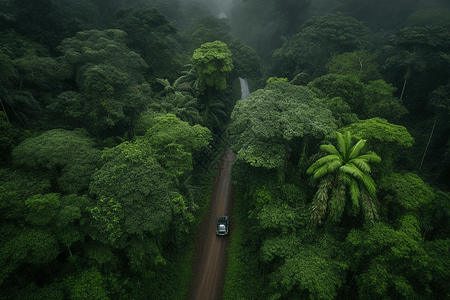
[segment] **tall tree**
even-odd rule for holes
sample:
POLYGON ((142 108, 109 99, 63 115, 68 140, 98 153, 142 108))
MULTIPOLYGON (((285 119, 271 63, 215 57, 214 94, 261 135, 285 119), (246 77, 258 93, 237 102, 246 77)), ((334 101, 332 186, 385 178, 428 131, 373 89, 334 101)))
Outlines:
POLYGON ((12 150, 13 160, 16 165, 37 170, 47 170, 51 179, 57 181, 59 191, 67 193, 81 193, 87 191, 91 176, 99 165, 98 162, 101 155, 101 151, 94 148, 94 141, 90 138, 82 131, 69 131, 62 129, 54 129, 45 132, 37 137, 27 139, 12 150))
POLYGON ((127 34, 120 30, 111 29, 103 31, 94 30, 79 32, 72 38, 65 39, 58 49, 65 55, 60 59, 70 65, 73 77, 80 91, 71 91, 63 92, 50 107, 56 119, 63 117, 63 125, 69 120, 75 123, 74 126, 79 127, 85 126, 92 132, 103 135, 113 128, 125 132, 134 119, 145 107, 151 95, 150 86, 144 82, 143 73, 148 67, 145 61, 136 53, 130 50, 125 44, 127 34))
MULTIPOLYGON (((293 155, 293 150, 307 140, 321 140, 327 135, 336 130, 336 120, 332 117, 331 112, 323 101, 316 99, 309 89, 303 86, 295 86, 285 82, 271 82, 266 87, 252 93, 244 100, 238 101, 231 115, 232 122, 228 128, 233 141, 233 149, 238 153, 237 160, 242 160, 254 167, 263 167, 267 169, 284 169, 288 161, 293 155)), ((298 161, 293 162, 297 165, 298 161)))
POLYGON ((381 158, 375 152, 368 152, 367 154, 359 155, 365 144, 366 140, 361 139, 353 146, 350 132, 341 133, 337 132, 337 148, 333 145, 321 145, 320 149, 329 154, 315 161, 307 170, 307 174, 313 174, 314 179, 320 179, 319 188, 314 198, 311 209, 311 220, 313 224, 320 225, 327 216, 334 222, 339 221, 343 214, 346 200, 346 198, 350 198, 353 208, 353 213, 358 213, 358 209, 361 209, 367 221, 374 222, 378 217, 378 205, 376 195, 376 185, 370 175, 370 168, 369 163, 374 162, 381 162, 381 158))
POLYGON ((199 91, 203 92, 208 88, 213 88, 217 90, 224 90, 226 87, 226 79, 227 75, 233 68, 231 53, 226 44, 220 41, 215 41, 213 42, 203 44, 195 50, 192 58, 196 67, 199 81, 199 91))
POLYGON ((224 123, 224 121, 228 116, 225 111, 225 104, 219 100, 214 98, 209 100, 207 104, 202 104, 200 108, 201 112, 200 111, 201 118, 202 116, 204 126, 212 129, 216 128, 220 128, 224 123))

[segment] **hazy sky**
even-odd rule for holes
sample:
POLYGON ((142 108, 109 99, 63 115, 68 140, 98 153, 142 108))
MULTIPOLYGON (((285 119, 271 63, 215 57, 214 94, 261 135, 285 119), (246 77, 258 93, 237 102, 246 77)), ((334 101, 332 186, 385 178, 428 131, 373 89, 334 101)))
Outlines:
MULTIPOLYGON (((233 4, 233 0, 209 0, 209 2, 213 3, 218 9, 218 13, 217 13, 219 16, 219 13, 223 13, 227 14, 231 9, 233 4)), ((219 17, 224 17, 222 16, 221 16, 219 17)))
POLYGON ((232 5, 232 0, 213 0, 214 4, 218 7, 221 12, 226 12, 230 10, 232 5))

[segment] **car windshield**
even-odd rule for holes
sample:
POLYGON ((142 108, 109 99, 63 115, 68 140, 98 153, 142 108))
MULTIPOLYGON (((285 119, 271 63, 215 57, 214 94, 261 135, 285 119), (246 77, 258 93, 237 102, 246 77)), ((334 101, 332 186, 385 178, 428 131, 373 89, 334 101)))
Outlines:
POLYGON ((219 230, 221 230, 221 231, 225 230, 225 225, 221 224, 219 226, 219 230))

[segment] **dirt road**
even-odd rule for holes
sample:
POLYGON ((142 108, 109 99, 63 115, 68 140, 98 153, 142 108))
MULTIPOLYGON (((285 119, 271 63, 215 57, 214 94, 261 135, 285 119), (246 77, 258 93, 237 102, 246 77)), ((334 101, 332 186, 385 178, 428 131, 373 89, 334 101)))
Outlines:
POLYGON ((231 164, 234 162, 235 156, 229 148, 222 157, 219 165, 217 168, 218 172, 214 181, 208 212, 203 218, 202 222, 197 231, 196 236, 196 245, 195 256, 192 263, 193 277, 187 298, 189 300, 221 300, 222 296, 227 264, 227 253, 226 249, 229 244, 230 240, 229 236, 216 236, 215 231, 215 223, 218 216, 227 216, 231 217, 234 198, 234 188, 230 183, 231 164))

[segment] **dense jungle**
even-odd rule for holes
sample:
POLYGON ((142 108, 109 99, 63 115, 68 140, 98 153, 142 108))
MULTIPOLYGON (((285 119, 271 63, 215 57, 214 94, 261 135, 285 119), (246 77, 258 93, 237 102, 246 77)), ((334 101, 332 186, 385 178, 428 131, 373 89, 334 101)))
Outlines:
POLYGON ((120 299, 129 300, 185 299, 191 281, 195 231, 208 208, 217 164, 227 147, 237 155, 230 172, 235 194, 227 269, 222 300, 311 299, 450 299, 450 3, 446 0, 223 0, 0 0, 0 300, 120 299), (247 82, 251 93, 244 100, 241 96, 240 78, 247 82))

